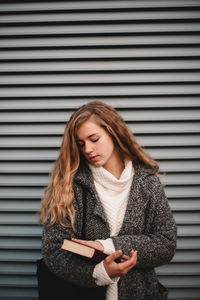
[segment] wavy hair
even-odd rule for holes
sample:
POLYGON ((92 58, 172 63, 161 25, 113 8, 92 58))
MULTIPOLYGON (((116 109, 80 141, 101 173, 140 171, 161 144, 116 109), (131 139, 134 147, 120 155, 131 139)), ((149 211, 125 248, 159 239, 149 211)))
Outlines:
POLYGON ((141 163, 154 169, 158 172, 159 167, 156 161, 149 156, 136 141, 134 136, 122 118, 113 107, 99 101, 94 101, 82 106, 73 113, 69 121, 67 122, 59 155, 52 170, 49 185, 44 190, 40 213, 40 223, 51 225, 58 221, 63 226, 72 226, 73 230, 75 230, 75 211, 73 205, 73 183, 74 177, 80 166, 85 160, 77 144, 77 129, 86 121, 92 117, 98 125, 100 125, 110 135, 122 158, 131 160, 135 163, 141 163), (67 222, 67 215, 69 218, 70 222, 67 222))

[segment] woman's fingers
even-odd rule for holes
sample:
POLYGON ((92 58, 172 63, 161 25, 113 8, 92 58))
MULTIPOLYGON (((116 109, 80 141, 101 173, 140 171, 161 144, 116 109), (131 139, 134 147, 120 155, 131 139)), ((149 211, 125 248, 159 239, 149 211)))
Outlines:
POLYGON ((124 275, 136 265, 137 261, 137 251, 133 251, 132 249, 131 253, 131 257, 129 258, 130 259, 124 262, 122 262, 123 266, 122 267, 122 275, 124 275))
POLYGON ((127 260, 123 262, 119 263, 119 267, 121 271, 121 275, 124 275, 131 269, 136 265, 137 261, 137 252, 132 250, 131 253, 131 257, 127 260))
POLYGON ((104 260, 104 266, 106 270, 106 271, 110 277, 113 277, 125 275, 126 273, 136 265, 137 261, 137 251, 131 251, 131 256, 129 257, 125 255, 122 256, 121 261, 120 263, 117 263, 114 261, 122 255, 122 251, 120 249, 109 256, 104 260))
POLYGON ((103 252, 104 251, 104 247, 103 246, 100 242, 96 241, 91 241, 76 239, 72 239, 72 241, 74 241, 80 244, 92 247, 93 248, 99 250, 103 252))
POLYGON ((124 262, 130 259, 130 257, 126 255, 122 255, 121 260, 120 258, 121 262, 124 262))
POLYGON ((116 251, 110 255, 105 259, 106 263, 108 263, 109 264, 114 262, 115 264, 115 260, 121 256, 122 255, 122 251, 121 250, 117 250, 119 251, 116 251))

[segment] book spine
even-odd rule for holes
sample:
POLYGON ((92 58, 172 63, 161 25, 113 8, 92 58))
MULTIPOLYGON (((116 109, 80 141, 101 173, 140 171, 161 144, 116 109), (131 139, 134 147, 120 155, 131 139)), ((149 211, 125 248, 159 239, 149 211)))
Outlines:
POLYGON ((100 251, 96 250, 95 249, 94 254, 92 258, 94 261, 99 262, 100 262, 105 259, 108 255, 100 251))

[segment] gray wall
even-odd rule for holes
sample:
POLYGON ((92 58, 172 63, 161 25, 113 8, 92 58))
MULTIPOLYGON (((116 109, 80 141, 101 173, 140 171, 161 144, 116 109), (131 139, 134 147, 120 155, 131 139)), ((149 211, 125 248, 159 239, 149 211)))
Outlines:
POLYGON ((73 110, 82 104, 97 98, 114 106, 125 119, 141 144, 160 164, 161 170, 167 174, 163 180, 166 185, 165 189, 178 226, 178 241, 176 255, 170 264, 157 269, 160 279, 169 289, 170 299, 200 299, 200 202, 199 198, 200 160, 199 118, 200 66, 200 0, 151 1, 93 1, 13 2, 1 1, 0 6, 0 169, 0 299, 37 299, 37 284, 35 274, 36 267, 35 262, 41 255, 41 229, 37 224, 37 212, 39 208, 42 191, 48 182, 48 175, 54 161, 57 157, 65 124, 73 110))

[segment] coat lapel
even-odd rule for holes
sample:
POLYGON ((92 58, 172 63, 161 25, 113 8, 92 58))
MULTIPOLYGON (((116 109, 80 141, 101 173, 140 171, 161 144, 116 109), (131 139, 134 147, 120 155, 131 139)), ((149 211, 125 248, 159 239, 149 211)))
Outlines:
POLYGON ((101 219, 106 226, 110 233, 110 231, 108 223, 106 216, 105 211, 95 188, 94 181, 92 174, 89 168, 87 166, 84 168, 79 170, 76 175, 75 177, 75 181, 80 184, 81 184, 83 189, 87 189, 88 191, 88 203, 89 203, 93 202, 94 204, 93 215, 96 216, 101 219))
POLYGON ((141 228, 141 224, 143 211, 143 199, 141 195, 141 178, 139 172, 140 174, 140 166, 136 165, 135 167, 134 165, 135 172, 132 184, 130 191, 125 214, 123 222, 120 230, 118 234, 119 235, 123 235, 127 233, 128 231, 129 235, 131 230, 133 234, 134 234, 138 233, 141 228))

